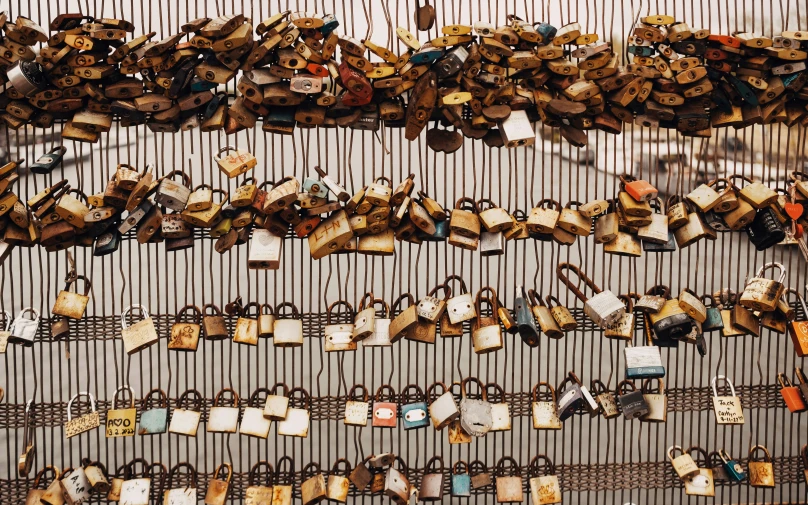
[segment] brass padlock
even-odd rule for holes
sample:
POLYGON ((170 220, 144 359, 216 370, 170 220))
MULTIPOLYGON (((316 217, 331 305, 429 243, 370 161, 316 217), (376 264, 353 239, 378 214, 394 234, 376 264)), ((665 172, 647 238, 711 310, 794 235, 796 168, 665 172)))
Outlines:
POLYGON ((598 412, 602 414, 605 419, 611 419, 619 416, 620 413, 617 407, 617 402, 613 393, 598 379, 593 379, 590 384, 590 388, 599 407, 598 412))
POLYGON ((706 213, 719 203, 720 195, 714 188, 706 184, 702 184, 685 197, 696 206, 702 213, 706 213))
POLYGON ((662 201, 658 198, 654 198, 650 203, 655 212, 650 215, 651 223, 645 226, 640 227, 637 233, 637 237, 645 242, 660 244, 664 244, 668 242, 669 238, 669 218, 665 211, 662 201))
POLYGON ((571 234, 578 236, 588 236, 591 232, 592 224, 592 220, 581 213, 578 209, 582 204, 576 201, 569 201, 563 208, 560 213, 557 223, 558 228, 571 234))
POLYGON ((238 421, 240 412, 239 407, 239 395, 231 388, 225 388, 218 392, 214 400, 208 416, 206 432, 211 433, 236 433, 238 430, 238 421), (231 393, 232 406, 222 406, 223 400, 222 396, 227 392, 231 393))
POLYGON ((737 174, 729 177, 729 180, 734 184, 736 179, 741 179, 747 183, 739 191, 738 196, 747 202, 756 209, 760 209, 776 203, 778 197, 777 192, 760 182, 754 182, 751 178, 737 174))
POLYGON ((228 463, 221 463, 216 469, 208 485, 204 501, 205 505, 223 505, 227 502, 232 476, 232 466, 228 463), (222 470, 226 471, 226 476, 223 480, 219 477, 222 470))
POLYGON ((766 312, 775 310, 778 301, 782 296, 785 289, 784 283, 787 273, 786 268, 780 263, 772 262, 765 264, 758 270, 756 274, 746 285, 739 299, 739 304, 744 307, 751 310, 766 312), (763 277, 763 272, 768 269, 777 269, 781 272, 778 280, 767 279, 763 277))
POLYGON ((426 398, 430 401, 428 409, 431 420, 436 430, 441 430, 460 418, 460 412, 451 391, 441 382, 436 382, 429 386, 426 391, 426 398), (438 396, 432 393, 439 385, 444 392, 438 396))
POLYGON ((300 314, 296 306, 290 302, 284 302, 279 304, 275 308, 275 313, 276 317, 275 321, 273 343, 277 347, 298 347, 303 345, 303 326, 300 314), (291 309, 290 317, 283 317, 285 308, 291 309))
POLYGON ((688 448, 685 452, 689 454, 694 452, 698 453, 696 463, 699 468, 699 473, 691 477, 684 480, 685 491, 687 495, 698 496, 706 496, 710 497, 715 496, 714 480, 713 469, 708 467, 710 462, 710 458, 706 451, 699 447, 695 446, 688 448))
POLYGON ((351 466, 347 459, 343 458, 339 458, 333 464, 327 480, 325 497, 330 501, 341 503, 347 503, 348 494, 350 489, 350 481, 348 477, 352 472, 351 466), (339 467, 343 465, 342 475, 339 474, 339 467))
POLYGON ((228 338, 229 335, 226 322, 220 309, 215 304, 205 304, 203 308, 202 326, 204 333, 205 339, 210 340, 222 340, 228 338), (212 314, 207 313, 212 310, 212 314))
POLYGON ((277 462, 275 468, 274 485, 272 489, 272 505, 292 505, 293 486, 295 474, 294 469, 294 461, 288 456, 283 456, 277 462), (281 469, 288 464, 288 470, 282 472, 281 469))
POLYGON ((311 462, 302 470, 301 496, 303 505, 309 505, 318 503, 326 498, 326 486, 325 479, 318 463, 311 462))
POLYGON ((186 305, 176 314, 174 322, 172 326, 168 346, 168 350, 187 351, 197 351, 201 325, 202 313, 199 308, 194 305, 186 305), (183 322, 182 318, 189 310, 194 312, 191 322, 183 322))
POLYGON ((71 189, 60 198, 55 208, 55 212, 65 221, 76 228, 83 229, 86 227, 85 218, 90 212, 87 204, 87 198, 80 190, 71 189), (72 194, 76 194, 78 198, 72 196, 72 194))
POLYGON ((391 308, 391 314, 397 314, 392 320, 389 327, 389 338, 391 343, 395 343, 403 337, 409 334, 410 331, 418 324, 419 320, 417 313, 417 307, 413 296, 409 293, 403 293, 395 300, 391 308), (399 311, 399 307, 404 300, 408 300, 408 308, 399 311))
POLYGON ((26 402, 24 414, 23 435, 23 451, 18 460, 18 475, 25 478, 29 474, 36 456, 36 452, 35 433, 34 429, 35 425, 32 414, 33 406, 33 398, 26 402))
POLYGON ((690 455, 683 450, 681 446, 673 445, 668 448, 667 455, 676 473, 680 479, 687 479, 699 474, 699 469, 690 455), (683 453, 675 458, 673 455, 676 450, 683 453))
POLYGON ((271 421, 264 416, 264 409, 266 404, 266 400, 271 394, 271 390, 267 388, 262 387, 256 389, 249 398, 247 405, 243 411, 239 432, 243 435, 264 439, 268 437, 271 421), (262 393, 266 398, 262 399, 262 393))
POLYGON ((543 505, 561 503, 562 501, 560 482, 556 474, 555 465, 547 456, 541 454, 534 457, 530 463, 528 468, 530 493, 532 505, 543 505), (538 466, 543 461, 542 467, 538 466))
POLYGON ((561 211, 561 204, 555 200, 549 199, 543 199, 538 202, 537 206, 532 209, 530 215, 527 220, 527 224, 528 230, 532 233, 541 233, 550 234, 556 228, 561 211))
POLYGON ((657 378, 658 384, 656 388, 652 388, 651 383, 652 379, 645 379, 642 384, 641 389, 642 394, 645 401, 648 405, 649 409, 648 413, 640 417, 640 421, 648 422, 663 423, 667 421, 668 399, 665 390, 662 378, 657 378))
POLYGON ((350 224, 347 213, 342 209, 333 213, 326 219, 321 222, 307 237, 310 251, 313 259, 320 259, 332 253, 337 252, 348 242, 355 236, 350 224))
POLYGON ((378 298, 374 298, 372 302, 374 309, 377 305, 381 305, 381 315, 376 314, 374 321, 374 332, 361 342, 364 347, 387 347, 391 345, 389 330, 392 321, 390 318, 390 309, 386 302, 378 298))
POLYGON ((257 302, 250 302, 243 307, 240 311, 233 334, 233 342, 243 344, 255 346, 258 342, 258 329, 261 307, 257 302), (254 314, 250 314, 250 308, 254 309, 254 314))
MULTIPOLYGON (((64 471, 60 474, 56 468, 58 477, 55 477, 48 487, 42 493, 38 500, 32 504, 27 502, 25 505, 51 505, 63 505, 65 502, 65 498, 62 489, 61 480, 65 475, 64 471)), ((64 469, 66 472, 73 469, 69 467, 64 469)))
POLYGON ((290 404, 287 410, 285 418, 277 423, 277 431, 279 435, 299 437, 306 438, 309 430, 311 403, 311 398, 308 392, 302 388, 298 387, 290 390, 288 396, 290 404), (297 393, 301 395, 301 399, 294 398, 297 393))
POLYGON ((770 488, 775 486, 774 470, 771 456, 768 450, 763 445, 755 445, 750 449, 748 465, 749 471, 749 482, 752 487, 766 487, 770 488), (757 451, 763 451, 764 457, 757 457, 757 451))
MULTIPOLYGON (((27 492, 24 505, 42 505, 40 500, 46 493, 48 488, 56 484, 57 488, 61 473, 57 467, 51 465, 47 465, 36 474, 34 481, 31 487, 27 492), (53 474, 52 480, 50 482, 45 488, 40 488, 40 485, 46 484, 46 482, 40 482, 45 475, 47 471, 53 474)), ((59 504, 52 504, 55 505, 60 505, 61 501, 59 504)))
POLYGON ((194 188, 192 193, 189 196, 186 205, 186 209, 193 211, 199 211, 208 209, 212 206, 213 200, 213 188, 208 184, 200 184, 194 188))
POLYGON ((137 410, 134 405, 134 391, 129 385, 124 385, 116 390, 112 399, 112 409, 108 410, 106 414, 106 438, 111 438, 127 436, 134 436, 137 413, 137 410), (128 391, 130 396, 128 408, 119 409, 115 408, 116 406, 118 394, 123 391, 128 391))
POLYGON ((79 392, 70 399, 67 406, 67 420, 64 425, 64 429, 66 438, 70 438, 77 435, 94 429, 100 426, 99 414, 96 409, 96 403, 92 394, 88 392, 79 392), (89 398, 91 411, 89 413, 81 415, 78 419, 72 419, 72 404, 79 396, 86 396, 89 398))
POLYGON ((339 300, 332 303, 327 309, 327 320, 324 329, 324 348, 326 352, 353 351, 357 350, 357 345, 353 338, 353 332, 354 326, 351 322, 354 313, 353 308, 347 301, 339 300), (334 308, 339 305, 343 306, 345 309, 342 314, 334 315, 334 308))
POLYGON ((514 458, 507 456, 503 456, 497 463, 494 470, 496 490, 496 498, 498 503, 521 503, 523 500, 522 476, 518 474, 519 468, 518 462, 514 458), (510 469, 506 468, 505 462, 509 463, 510 469))
POLYGON ((166 484, 167 489, 163 492, 163 505, 196 505, 198 502, 197 496, 198 480, 198 475, 196 470, 190 463, 184 462, 177 464, 170 469, 166 484), (175 477, 182 468, 188 469, 188 476, 182 479, 188 482, 187 486, 177 487, 173 486, 175 477))
POLYGON ((686 204, 679 195, 670 195, 666 201, 667 214, 668 220, 668 228, 671 230, 675 230, 687 224, 689 211, 686 204))
POLYGON ((436 286, 424 297, 419 301, 416 307, 417 315, 424 320, 434 324, 438 322, 446 309, 448 299, 452 293, 450 288, 444 284, 441 284, 436 286), (438 290, 443 290, 445 294, 445 298, 441 299, 434 296, 438 290))
POLYGON ((210 228, 217 224, 221 218, 221 213, 222 209, 229 197, 229 193, 218 188, 211 191, 215 194, 221 194, 223 199, 218 203, 213 203, 208 209, 197 211, 192 211, 188 209, 182 211, 181 214, 184 220, 194 226, 204 228, 210 228))
POLYGON ((504 347, 502 332, 498 318, 499 304, 494 288, 486 287, 479 290, 475 298, 475 308, 477 316, 472 325, 472 334, 473 348, 476 354, 483 354, 499 350, 504 347), (484 300, 490 305, 490 315, 483 316, 481 305, 484 300), (486 292, 490 294, 487 296, 482 296, 486 292))
POLYGON ((635 317, 633 313, 634 306, 631 294, 627 295, 619 295, 618 298, 626 303, 626 312, 616 321, 608 326, 604 332, 604 336, 608 338, 613 338, 631 341, 633 339, 635 328, 635 317))
POLYGON ((231 179, 247 172, 257 165, 257 161, 255 157, 247 151, 237 149, 229 145, 218 150, 217 155, 213 157, 221 171, 231 179), (227 155, 222 157, 223 152, 227 155))
POLYGON ((711 382, 713 393, 713 409, 716 416, 716 422, 719 424, 744 424, 745 421, 740 397, 736 395, 733 383, 727 377, 722 375, 714 376, 711 382), (717 383, 718 380, 723 380, 730 389, 730 396, 718 396, 717 383))
POLYGON ((527 293, 530 302, 532 314, 538 322, 541 331, 549 337, 555 339, 562 338, 564 334, 554 317, 548 304, 545 304, 544 300, 538 295, 534 289, 530 289, 527 293))
POLYGON ((567 307, 561 304, 559 300, 553 295, 547 295, 545 298, 547 305, 550 308, 551 314, 560 328, 564 331, 574 331, 577 327, 577 321, 567 307))
POLYGON ((481 225, 479 217, 479 210, 476 203, 471 198, 463 197, 456 202, 450 218, 450 230, 458 235, 472 239, 480 237, 481 225))
POLYGON ((193 437, 197 434, 198 427, 201 417, 201 411, 203 398, 199 392, 194 389, 190 389, 182 393, 177 402, 177 407, 173 409, 168 431, 172 433, 193 437))
POLYGON ((560 430, 563 426, 558 416, 557 407, 557 400, 554 387, 546 382, 540 382, 533 387, 531 408, 532 414, 533 429, 545 429, 560 430), (549 392, 549 400, 546 395, 543 400, 539 400, 539 388, 545 386, 549 392))
POLYGON ((491 199, 482 199, 477 202, 477 207, 479 220, 488 233, 495 233, 504 231, 510 228, 513 224, 511 217, 506 210, 497 206, 491 199), (487 204, 488 208, 483 207, 487 204))
POLYGON ((126 308, 121 315, 121 335, 127 354, 131 355, 141 351, 158 342, 158 336, 152 319, 144 306, 139 304, 133 304, 126 308), (144 318, 142 320, 130 326, 126 317, 134 310, 138 310, 144 318))

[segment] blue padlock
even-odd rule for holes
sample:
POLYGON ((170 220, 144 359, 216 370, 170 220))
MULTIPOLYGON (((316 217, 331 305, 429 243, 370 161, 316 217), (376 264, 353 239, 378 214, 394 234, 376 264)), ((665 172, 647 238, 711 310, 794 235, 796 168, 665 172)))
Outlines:
POLYGON ((628 53, 638 56, 647 57, 651 57, 656 53, 656 48, 649 46, 643 46, 631 45, 628 49, 628 53))
POLYGON ((210 81, 206 81, 195 76, 191 81, 191 92, 198 92, 210 90, 216 88, 218 84, 210 81))
POLYGON ((443 54, 443 50, 438 48, 428 47, 420 50, 412 54, 409 61, 414 65, 431 64, 438 60, 443 54))
POLYGON ((339 27, 339 22, 336 17, 332 14, 327 14, 322 17, 324 23, 320 30, 324 37, 327 37, 339 27))
POLYGON ((403 421, 403 426, 405 430, 424 428, 431 424, 427 413, 428 409, 424 394, 420 387, 416 385, 411 384, 406 387, 402 393, 402 398, 408 398, 408 392, 411 388, 415 390, 415 401, 406 403, 401 406, 401 413, 403 421))
POLYGON ((455 463, 452 469, 451 480, 451 495, 459 497, 471 497, 471 477, 468 465, 465 461, 461 460, 455 463))
POLYGON ((722 449, 718 451, 720 459, 721 458, 723 467, 729 479, 734 482, 740 482, 746 479, 747 475, 740 463, 734 460, 722 449))
POLYGON ((449 233, 449 220, 445 220, 443 221, 436 221, 435 224, 436 232, 432 235, 428 234, 419 229, 417 233, 417 237, 423 241, 434 242, 442 242, 446 241, 449 233))
POLYGON ((60 163, 67 149, 63 146, 57 146, 47 153, 39 157, 30 167, 31 172, 39 174, 48 174, 60 163))
POLYGON ((555 38, 557 31, 555 27, 549 24, 545 23, 540 23, 536 26, 536 30, 541 36, 543 41, 550 41, 555 38))
POLYGON ((142 412, 138 432, 141 435, 150 435, 166 433, 168 421, 168 406, 166 394, 160 389, 153 389, 148 393, 144 399, 144 408, 147 409, 142 412), (156 394, 160 396, 156 406, 152 407, 154 401, 152 396, 156 394))
POLYGON ((326 186, 319 178, 306 177, 302 187, 304 191, 308 192, 310 195, 321 198, 327 198, 328 194, 328 190, 326 186))
POLYGON ((702 332, 709 332, 723 329, 724 327, 723 321, 720 310, 718 308, 714 298, 711 294, 706 294, 701 297, 701 299, 707 309, 706 312, 707 316, 702 326, 702 332))
POLYGON ((668 235, 668 241, 663 244, 654 243, 643 240, 643 244, 643 250, 647 252, 673 252, 677 250, 675 238, 673 231, 669 230, 668 235))

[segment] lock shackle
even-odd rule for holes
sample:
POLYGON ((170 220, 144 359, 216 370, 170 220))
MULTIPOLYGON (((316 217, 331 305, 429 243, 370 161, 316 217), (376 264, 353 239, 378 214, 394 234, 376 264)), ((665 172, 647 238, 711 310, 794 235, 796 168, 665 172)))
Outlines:
POLYGON ((536 305, 544 307, 547 307, 540 294, 539 295, 533 287, 527 291, 527 297, 531 305, 536 306, 536 305))
POLYGON ((143 457, 135 458, 125 465, 124 472, 124 480, 129 480, 134 478, 138 475, 141 477, 145 477, 149 471, 149 463, 143 457), (142 466, 141 473, 139 474, 134 470, 136 464, 138 464, 139 462, 142 466))
MULTIPOLYGON (((53 472, 53 478, 51 482, 58 480, 61 474, 58 468, 52 465, 47 465, 36 473, 32 489, 37 489, 43 476, 48 472, 53 472)), ((46 488, 50 485, 51 484, 47 484, 46 488)))
POLYGON ((552 309, 556 307, 563 307, 563 305, 558 298, 554 295, 547 295, 545 298, 546 303, 548 308, 552 309))
POLYGON ((627 293, 623 294, 617 295, 617 298, 624 302, 624 304, 626 307, 626 313, 629 314, 633 313, 634 305, 633 298, 638 296, 634 293, 627 293))
POLYGON ((555 474, 555 466, 551 459, 544 454, 538 454, 532 458, 528 466, 528 472, 531 477, 547 476, 555 474), (542 463, 540 466, 540 460, 542 463))
POLYGON ((646 291, 645 295, 655 296, 659 296, 667 300, 670 299, 670 288, 667 286, 659 284, 660 285, 655 285, 651 287, 646 291))
POLYGON ((211 311, 213 316, 223 316, 222 310, 218 308, 218 306, 212 303, 207 304, 203 305, 202 310, 203 316, 208 316, 208 312, 211 311))
POLYGON ((322 474, 322 470, 318 462, 311 462, 304 466, 301 472, 301 477, 304 482, 309 478, 313 477, 318 474, 322 474))
POLYGON ((633 392, 637 391, 636 387, 632 381, 626 380, 622 380, 617 386, 616 391, 619 397, 628 392, 633 392), (626 386, 630 386, 630 391, 626 391, 626 386))
POLYGON ((475 308, 477 312, 478 321, 482 316, 482 301, 486 301, 491 307, 492 313, 492 317, 496 318, 499 307, 497 292, 491 286, 487 286, 480 289, 477 293, 475 299, 475 308), (485 292, 489 293, 489 296, 482 296, 485 292))
POLYGON ((345 458, 338 458, 334 463, 331 468, 330 474, 335 475, 339 475, 339 468, 341 465, 344 466, 343 475, 344 477, 348 477, 352 470, 352 466, 349 461, 345 458))
POLYGON ((169 489, 173 489, 172 484, 177 471, 181 469, 187 469, 190 480, 189 484, 184 489, 198 488, 198 473, 194 466, 187 462, 180 462, 175 465, 169 470, 167 480, 166 487, 169 489))
POLYGON ((268 470, 260 475, 264 477, 262 484, 270 488, 273 484, 274 476, 275 471, 270 463, 265 460, 263 460, 254 464, 251 468, 248 474, 248 486, 254 486, 258 482, 259 473, 263 467, 268 470))
POLYGON ((649 378, 644 380, 641 386, 641 392, 644 394, 660 394, 664 395, 665 393, 664 380, 661 378, 649 378), (657 380, 657 384, 656 387, 652 387, 651 384, 653 380, 657 380))
POLYGON ((385 176, 380 176, 376 178, 373 180, 374 184, 378 183, 380 181, 385 182, 387 186, 392 188, 393 183, 391 179, 385 176))
POLYGON ((714 397, 718 397, 717 384, 718 381, 723 380, 725 384, 730 387, 731 396, 736 397, 736 392, 734 386, 731 380, 727 377, 723 375, 718 375, 713 377, 711 381, 711 385, 713 392, 714 397))
POLYGON ((221 200, 219 204, 213 204, 218 206, 223 207, 225 203, 229 200, 229 192, 219 188, 215 188, 212 190, 212 194, 218 194, 223 195, 221 200))
POLYGON ((443 285, 448 287, 453 292, 451 287, 455 281, 459 283, 460 287, 459 294, 467 294, 468 290, 466 284, 464 280, 461 276, 456 274, 451 275, 447 276, 443 283, 443 285))
POLYGON ((289 399, 290 405, 294 406, 297 402, 297 398, 294 398, 294 395, 298 393, 302 396, 301 400, 304 409, 310 411, 311 409, 311 397, 307 390, 302 387, 295 387, 290 390, 288 395, 289 399))
POLYGON ((509 475, 503 472, 509 471, 511 476, 515 476, 519 469, 519 464, 516 459, 510 456, 502 456, 497 462, 494 469, 494 476, 505 476, 509 475), (506 469, 505 462, 508 462, 510 468, 506 469))
POLYGON ((784 265, 780 263, 776 262, 769 262, 760 267, 756 272, 755 277, 763 277, 763 272, 768 269, 777 269, 781 272, 778 280, 782 285, 785 281, 787 271, 784 265))
POLYGON ((511 214, 512 214, 512 216, 516 222, 523 222, 527 221, 528 217, 526 213, 521 209, 515 209, 511 214))
POLYGON ((90 400, 91 413, 97 411, 97 405, 94 397, 90 392, 84 391, 75 394, 69 401, 67 407, 67 420, 70 421, 72 420, 72 413, 71 413, 73 402, 78 398, 82 396, 87 396, 90 400))
POLYGON ((575 296, 581 301, 585 303, 588 299, 576 285, 574 285, 567 275, 563 272, 566 270, 574 272, 579 279, 579 284, 581 280, 596 294, 601 293, 602 290, 577 266, 568 262, 558 263, 556 270, 556 275, 562 283, 566 285, 575 296))
POLYGON ((360 300, 357 311, 361 311, 370 306, 372 303, 375 296, 372 292, 366 292, 360 300), (367 299, 367 305, 365 304, 367 299))
POLYGON ((256 319, 260 316, 262 309, 261 305, 257 302, 250 302, 243 306, 240 312, 239 317, 250 318, 256 319), (251 316, 249 313, 251 308, 255 308, 255 313, 251 316))
POLYGON ((671 445, 667 450, 666 454, 670 461, 672 461, 675 459, 673 455, 676 450, 677 450, 683 454, 685 454, 684 450, 681 446, 677 445, 671 445))
POLYGON ((270 393, 273 395, 277 395, 278 386, 282 388, 282 392, 283 394, 281 396, 289 397, 289 390, 288 386, 284 383, 283 382, 279 382, 272 386, 271 390, 270 388, 270 393))
POLYGON ((235 390, 228 387, 229 388, 224 388, 217 393, 214 399, 213 403, 213 407, 218 407, 222 395, 228 392, 231 394, 232 401, 233 407, 238 408, 239 404, 239 396, 235 390))
MULTIPOLYGON (((405 477, 409 478, 409 467, 402 457, 400 456, 396 456, 393 462, 393 464, 398 463, 399 465, 400 470, 399 470, 405 477)), ((392 468, 392 463, 391 466, 392 468)))
POLYGON ((215 161, 219 161, 221 158, 221 153, 225 153, 238 150, 234 146, 230 145, 226 145, 218 150, 216 156, 215 154, 214 159, 215 161))
POLYGON ((714 296, 710 294, 704 294, 699 297, 700 301, 705 305, 705 308, 716 308, 718 304, 717 303, 714 296))
POLYGON ((409 301, 408 302, 408 306, 412 306, 415 305, 415 299, 411 293, 402 293, 395 299, 391 307, 391 314, 396 314, 397 309, 401 310, 400 307, 401 303, 405 300, 409 301))
POLYGON ((685 201, 680 195, 676 194, 671 194, 673 195, 669 195, 665 202, 666 208, 670 209, 672 206, 678 203, 686 203, 685 201))
POLYGON ((353 401, 357 401, 357 397, 355 395, 356 389, 361 389, 362 393, 359 401, 366 402, 368 401, 369 393, 366 387, 362 384, 354 384, 347 394, 348 398, 353 401))
POLYGON ((499 206, 492 200, 488 198, 481 198, 476 203, 478 211, 481 212, 492 209, 499 208, 499 206))
POLYGON ((707 186, 713 188, 720 192, 721 191, 728 188, 731 190, 734 190, 734 186, 728 178, 715 178, 707 183, 707 186))
POLYGON ((486 397, 491 398, 492 403, 507 403, 505 399, 505 393, 503 388, 498 384, 494 382, 490 382, 485 384, 486 397), (494 390, 494 394, 488 394, 489 388, 494 390), (498 398, 501 398, 501 401, 497 401, 498 398))
POLYGON ((421 401, 426 401, 426 397, 422 389, 416 384, 408 384, 402 391, 399 396, 402 402, 405 402, 409 403, 421 401), (411 389, 415 391, 414 400, 410 393, 411 389))
POLYGON ((539 390, 541 386, 546 386, 550 393, 552 401, 555 404, 557 400, 556 397, 556 392, 552 385, 547 382, 541 382, 537 383, 532 390, 532 402, 538 402, 539 390))
POLYGON ((127 322, 126 316, 134 310, 138 310, 143 317, 143 320, 149 319, 150 316, 145 306, 138 304, 132 304, 124 309, 120 317, 122 329, 126 329, 129 328, 129 324, 127 322))
POLYGON ((227 475, 225 481, 229 484, 231 480, 233 472, 232 469, 232 464, 224 462, 218 465, 213 475, 213 479, 218 479, 220 474, 222 470, 227 470, 227 475))
POLYGON ((476 202, 472 198, 466 197, 462 197, 457 200, 455 204, 454 209, 458 210, 462 210, 471 212, 475 214, 479 214, 479 210, 476 202))
POLYGON ((733 174, 727 178, 734 190, 739 190, 746 186, 745 184, 740 186, 734 183, 738 179, 740 179, 746 183, 750 183, 751 185, 755 181, 750 177, 739 174, 733 174))
POLYGON ((154 462, 148 467, 146 475, 150 478, 152 482, 156 482, 158 490, 162 491, 165 479, 168 471, 163 463, 159 462, 154 462), (155 472, 155 469, 159 470, 159 472, 155 472))
POLYGON ((595 396, 609 392, 607 386, 599 379, 592 379, 590 382, 590 388, 592 392, 595 396))
POLYGON ((183 170, 173 170, 160 178, 160 182, 164 179, 173 179, 179 175, 181 179, 182 183, 186 188, 191 189, 192 187, 192 181, 190 176, 183 170))
POLYGON ((383 401, 396 402, 396 393, 393 387, 388 384, 382 384, 376 391, 374 395, 374 401, 383 401), (388 394, 384 394, 385 391, 388 394))
POLYGON ((244 179, 240 185, 240 187, 248 186, 247 182, 252 182, 252 185, 257 186, 258 182, 256 178, 253 176, 249 176, 244 179))
POLYGON ((9 311, 3 310, 2 313, 4 317, 5 324, 4 328, 7 332, 11 330, 12 325, 13 321, 13 316, 9 311))
MULTIPOLYGON (((32 307, 25 307, 18 314, 17 318, 25 318, 23 317, 26 313, 30 313, 33 317, 29 319, 32 321, 38 321, 40 318, 40 312, 32 307)), ((11 326, 13 327, 13 322, 11 326)))
POLYGON ((441 455, 435 455, 428 460, 424 468, 425 473, 438 473, 443 474, 445 470, 444 460, 441 455), (436 462, 440 464, 439 468, 436 470, 434 466, 436 462))
POLYGON ((247 406, 257 408, 263 408, 263 406, 266 402, 266 396, 271 395, 271 391, 265 387, 260 387, 255 389, 251 395, 249 396, 247 406), (260 395, 263 393, 265 395, 262 400, 260 395))
POLYGON ((333 310, 335 307, 340 306, 346 308, 347 312, 348 320, 345 322, 351 322, 351 321, 355 315, 352 305, 348 302, 344 300, 337 300, 329 305, 327 309, 327 319, 326 324, 330 325, 335 323, 332 322, 333 310))
POLYGON ((168 408, 168 399, 166 394, 161 388, 156 388, 149 391, 143 398, 142 405, 144 409, 152 408, 153 402, 152 398, 155 393, 159 395, 159 402, 158 404, 159 408, 168 408))
POLYGON ((74 194, 76 195, 78 200, 82 201, 85 205, 88 205, 88 201, 87 197, 85 193, 79 189, 75 188, 71 188, 67 190, 65 194, 74 194))
POLYGON ((443 291, 444 295, 443 301, 448 300, 452 295, 452 289, 447 284, 443 283, 444 284, 439 284, 432 288, 427 294, 427 296, 435 296, 438 291, 443 291))
POLYGON ((782 387, 783 388, 789 388, 794 387, 789 378, 783 373, 778 373, 777 378, 778 381, 782 387))
MULTIPOLYGON (((793 288, 789 287, 784 291, 784 295, 791 293, 797 296, 799 302, 802 307, 804 314, 808 315, 808 306, 805 301, 804 297, 801 295, 799 291, 793 288)), ((788 299, 786 296, 786 301, 788 299)))
POLYGON ((69 275, 66 279, 66 283, 64 291, 69 291, 70 284, 75 284, 77 280, 82 280, 84 284, 84 296, 88 296, 92 288, 92 284, 90 280, 86 276, 82 275, 69 275))
POLYGON ((692 455, 693 452, 697 453, 697 455, 694 459, 694 461, 699 468, 706 468, 710 461, 710 457, 706 450, 698 446, 693 445, 685 450, 684 449, 684 453, 692 455))
POLYGON ((802 370, 801 367, 795 367, 795 373, 797 377, 797 379, 800 384, 808 384, 808 379, 802 370))
POLYGON ((666 215, 664 202, 658 196, 648 200, 648 202, 651 208, 657 213, 661 215, 666 215))
POLYGON ((294 482, 294 476, 295 470, 294 461, 290 456, 286 455, 278 459, 275 466, 275 475, 274 481, 275 485, 281 484, 284 485, 292 485, 294 482), (283 466, 288 466, 288 471, 280 471, 283 466), (287 478, 283 481, 280 479, 283 474, 287 478))
POLYGON ((797 182, 798 180, 804 180, 808 179, 808 173, 807 173, 803 171, 799 171, 795 170, 795 171, 790 172, 789 177, 792 181, 797 182), (798 178, 799 175, 799 179, 798 178))
POLYGON ((639 180, 636 177, 631 174, 624 172, 618 176, 621 183, 620 185, 621 189, 625 187, 625 185, 631 182, 635 182, 639 180))
POLYGON ((275 306, 275 312, 276 316, 280 318, 283 314, 284 311, 281 309, 290 308, 292 312, 291 319, 301 319, 300 313, 299 313, 298 309, 294 303, 290 302, 283 302, 275 306))
POLYGON ((202 395, 195 389, 188 389, 182 393, 178 399, 177 403, 177 407, 183 409, 197 411, 197 412, 201 411, 202 403, 202 395), (193 408, 187 409, 184 405, 188 402, 193 402, 189 405, 193 408))
POLYGON ((211 185, 206 183, 202 183, 193 188, 193 192, 195 192, 201 189, 208 189, 212 191, 214 189, 211 185))
POLYGON ((440 394, 435 393, 434 399, 438 398, 450 390, 445 383, 437 381, 433 383, 427 387, 425 394, 426 400, 430 403, 434 402, 432 393, 433 393, 435 388, 439 386, 442 388, 443 392, 440 394))
POLYGON ((764 462, 771 462, 772 460, 769 450, 765 446, 761 445, 756 445, 751 447, 748 455, 748 460, 751 462, 763 461, 764 462), (762 458, 757 455, 758 451, 763 451, 764 455, 762 458))
POLYGON ((123 391, 129 391, 130 401, 130 408, 134 408, 134 399, 135 395, 134 390, 130 385, 123 385, 115 390, 113 394, 112 401, 112 408, 115 409, 117 405, 118 395, 120 393, 123 391))
POLYGON ((462 380, 460 384, 461 390, 461 398, 466 399, 468 395, 467 392, 467 384, 471 381, 475 382, 479 386, 482 401, 487 401, 487 393, 485 387, 482 382, 478 378, 474 377, 467 377, 462 380))
POLYGON ((260 315, 272 315, 274 318, 274 308, 268 303, 264 303, 260 305, 260 315), (266 308, 266 313, 265 311, 266 308))
POLYGON ((550 198, 546 198, 541 200, 534 206, 535 208, 550 209, 556 210, 557 212, 561 212, 562 206, 560 202, 556 200, 550 198), (549 207, 546 206, 549 205, 549 207))
POLYGON ((452 475, 470 474, 469 464, 462 460, 457 460, 453 465, 451 471, 452 475), (462 468, 462 473, 461 471, 462 468))
POLYGON ((194 324, 201 324, 202 312, 196 305, 189 304, 182 307, 175 317, 174 323, 177 324, 181 322, 182 318, 186 312, 190 310, 194 312, 192 322, 194 324))
POLYGON ((378 298, 374 298, 372 301, 371 306, 374 307, 378 304, 381 304, 382 308, 382 310, 383 318, 386 319, 390 317, 390 309, 387 303, 382 299, 378 298))

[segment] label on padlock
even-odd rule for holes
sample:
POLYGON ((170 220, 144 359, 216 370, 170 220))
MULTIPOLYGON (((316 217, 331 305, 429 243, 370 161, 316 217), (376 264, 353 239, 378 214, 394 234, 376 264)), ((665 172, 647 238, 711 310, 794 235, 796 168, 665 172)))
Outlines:
POLYGON ((406 421, 411 422, 423 421, 426 417, 426 411, 423 409, 417 408, 413 409, 407 411, 404 417, 406 421))
POLYGON ((388 408, 377 408, 374 412, 374 416, 379 419, 385 420, 394 418, 394 413, 392 409, 388 408))
POLYGON ((93 412, 89 414, 86 414, 78 418, 67 421, 64 425, 65 436, 69 438, 93 429, 97 428, 100 424, 99 416, 98 412, 93 412))

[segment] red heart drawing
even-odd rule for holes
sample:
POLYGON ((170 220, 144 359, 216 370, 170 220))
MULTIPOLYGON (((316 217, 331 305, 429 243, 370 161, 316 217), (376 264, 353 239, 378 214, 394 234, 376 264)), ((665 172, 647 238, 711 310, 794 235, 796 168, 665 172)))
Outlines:
POLYGON ((785 210, 788 215, 794 220, 799 219, 802 215, 804 210, 802 204, 796 203, 789 203, 791 202, 785 204, 785 210))

